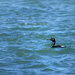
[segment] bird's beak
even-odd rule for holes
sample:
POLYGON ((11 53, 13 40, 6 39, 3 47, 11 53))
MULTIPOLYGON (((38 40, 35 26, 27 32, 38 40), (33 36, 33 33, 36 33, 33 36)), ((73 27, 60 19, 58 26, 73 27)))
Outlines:
POLYGON ((50 40, 52 40, 51 38, 50 40))
POLYGON ((51 39, 46 39, 49 40, 53 40, 51 39))

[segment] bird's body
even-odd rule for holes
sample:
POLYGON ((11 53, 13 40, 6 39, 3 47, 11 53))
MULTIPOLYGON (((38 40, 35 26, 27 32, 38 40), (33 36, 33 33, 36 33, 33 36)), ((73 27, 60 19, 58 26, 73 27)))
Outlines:
POLYGON ((52 39, 48 39, 52 41, 52 48, 65 48, 65 46, 63 45, 55 45, 56 41, 55 38, 50 38, 52 39))

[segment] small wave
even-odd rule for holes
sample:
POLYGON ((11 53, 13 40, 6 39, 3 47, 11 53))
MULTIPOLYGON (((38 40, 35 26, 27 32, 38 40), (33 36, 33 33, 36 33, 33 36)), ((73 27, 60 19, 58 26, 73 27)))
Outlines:
POLYGON ((45 68, 47 69, 43 69, 42 71, 55 71, 53 69, 45 68))
POLYGON ((47 66, 43 64, 36 64, 29 67, 32 68, 43 68, 47 66))

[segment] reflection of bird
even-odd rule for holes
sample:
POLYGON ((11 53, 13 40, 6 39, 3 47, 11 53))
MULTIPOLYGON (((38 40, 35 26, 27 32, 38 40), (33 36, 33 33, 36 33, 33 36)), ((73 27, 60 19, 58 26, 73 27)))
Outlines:
POLYGON ((47 39, 52 41, 52 48, 57 48, 57 47, 61 48, 65 48, 65 46, 63 45, 56 45, 55 47, 55 42, 56 42, 55 38, 50 38, 52 39, 47 39))

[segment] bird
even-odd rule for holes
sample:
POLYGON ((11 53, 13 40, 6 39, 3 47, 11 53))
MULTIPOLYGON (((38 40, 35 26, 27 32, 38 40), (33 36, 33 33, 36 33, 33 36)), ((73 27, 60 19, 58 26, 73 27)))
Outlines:
POLYGON ((50 38, 52 39, 47 39, 52 41, 52 48, 65 48, 67 46, 61 45, 55 45, 56 41, 55 38, 50 38))

